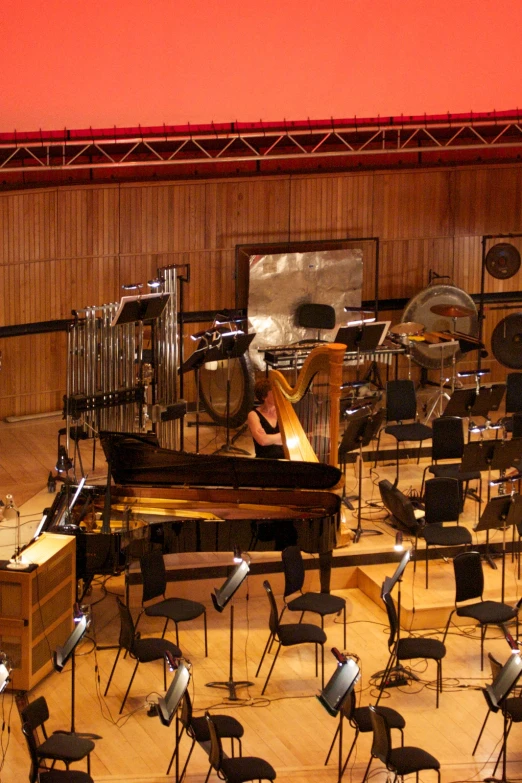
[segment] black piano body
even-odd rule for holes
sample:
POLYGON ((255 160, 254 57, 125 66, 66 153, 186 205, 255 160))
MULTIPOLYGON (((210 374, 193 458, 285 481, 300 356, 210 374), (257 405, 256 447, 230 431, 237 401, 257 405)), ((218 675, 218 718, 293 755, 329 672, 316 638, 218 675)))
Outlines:
POLYGON ((48 529, 77 535, 77 576, 88 582, 97 574, 111 573, 122 569, 128 557, 135 558, 152 546, 161 547, 164 553, 232 551, 236 545, 246 552, 255 544, 255 549, 276 550, 295 542, 302 550, 319 556, 322 591, 329 589, 332 552, 335 547, 340 520, 341 498, 330 489, 339 485, 341 473, 337 468, 320 463, 305 463, 212 455, 201 455, 162 449, 150 439, 132 435, 110 433, 102 435, 101 440, 114 481, 109 487, 83 487, 73 508, 68 510, 68 498, 75 489, 63 486, 50 512, 48 529))

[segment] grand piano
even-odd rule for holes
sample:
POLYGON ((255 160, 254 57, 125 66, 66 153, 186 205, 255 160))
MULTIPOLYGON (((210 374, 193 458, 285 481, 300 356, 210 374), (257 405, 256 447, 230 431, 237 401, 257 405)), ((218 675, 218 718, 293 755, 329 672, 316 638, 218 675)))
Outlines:
POLYGON ((236 545, 245 551, 254 546, 258 549, 277 549, 294 542, 304 551, 319 555, 321 591, 329 591, 332 554, 340 521, 340 497, 331 490, 340 483, 341 473, 335 466, 320 463, 187 453, 161 448, 153 437, 121 433, 102 433, 101 440, 112 479, 106 486, 63 486, 50 511, 47 529, 77 536, 77 575, 88 584, 95 574, 112 573, 122 569, 127 558, 134 558, 152 546, 161 546, 164 553, 214 551, 232 551, 236 545))

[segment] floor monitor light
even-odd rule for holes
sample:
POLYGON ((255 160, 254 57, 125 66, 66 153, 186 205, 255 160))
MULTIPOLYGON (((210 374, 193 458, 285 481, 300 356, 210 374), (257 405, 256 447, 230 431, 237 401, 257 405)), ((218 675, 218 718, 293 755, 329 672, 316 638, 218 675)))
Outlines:
MULTIPOLYGON (((220 588, 215 588, 211 596, 212 602, 216 610, 221 614, 247 576, 250 569, 248 556, 243 553, 241 561, 235 567, 229 576, 220 588)), ((234 628, 234 607, 232 603, 230 610, 230 638, 229 661, 229 679, 225 682, 213 682, 207 683, 207 687, 222 688, 229 690, 229 700, 237 700, 236 689, 240 687, 249 687, 254 684, 249 681, 234 681, 233 676, 233 650, 234 628)), ((237 548, 235 547, 234 551, 237 558, 237 548)))

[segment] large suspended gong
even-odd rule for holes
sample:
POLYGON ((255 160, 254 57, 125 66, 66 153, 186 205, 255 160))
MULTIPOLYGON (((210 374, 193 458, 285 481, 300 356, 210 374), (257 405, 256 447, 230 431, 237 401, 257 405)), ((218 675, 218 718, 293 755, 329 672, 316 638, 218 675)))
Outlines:
MULTIPOLYGON (((412 322, 423 324, 426 332, 453 332, 453 318, 435 313, 431 310, 435 305, 446 305, 473 313, 456 319, 456 331, 472 336, 477 338, 479 331, 479 326, 477 308, 470 296, 460 288, 450 285, 431 285, 412 298, 407 305, 403 313, 401 323, 412 322)), ((453 346, 447 346, 443 348, 429 348, 427 342, 411 341, 411 354, 414 361, 422 367, 429 369, 439 369, 441 364, 441 357, 446 367, 454 355, 458 361, 461 352, 453 346)))
POLYGON ((511 244, 507 243, 497 243, 488 250, 485 261, 487 271, 495 278, 500 279, 508 279, 515 275, 518 271, 521 265, 521 257, 517 248, 511 244))
POLYGON ((491 345, 492 351, 495 357, 500 363, 506 367, 517 370, 522 369, 522 313, 514 313, 509 315, 499 322, 494 329, 491 340, 491 345))

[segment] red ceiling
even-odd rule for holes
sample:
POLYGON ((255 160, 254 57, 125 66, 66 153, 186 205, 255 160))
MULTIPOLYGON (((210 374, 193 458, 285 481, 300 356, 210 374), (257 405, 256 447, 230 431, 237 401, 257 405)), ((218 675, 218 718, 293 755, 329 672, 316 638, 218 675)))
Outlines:
POLYGON ((521 0, 323 0, 221 0, 90 0, 4 0, 0 21, 2 86, 0 132, 85 128, 101 128, 221 123, 238 120, 245 122, 409 115, 514 110, 520 105, 521 83, 518 52, 522 15, 521 0))

